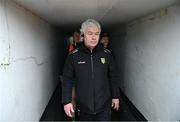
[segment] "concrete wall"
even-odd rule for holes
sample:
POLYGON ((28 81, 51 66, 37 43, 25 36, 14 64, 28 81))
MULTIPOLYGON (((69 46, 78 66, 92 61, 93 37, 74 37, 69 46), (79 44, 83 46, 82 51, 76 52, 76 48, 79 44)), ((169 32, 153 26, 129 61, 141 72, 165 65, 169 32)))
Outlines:
POLYGON ((113 32, 112 33, 112 43, 114 50, 118 63, 118 67, 120 68, 121 84, 122 89, 132 102, 145 117, 146 119, 151 120, 180 120, 180 57, 180 5, 175 5, 156 12, 128 23, 126 30, 127 33, 124 39, 121 34, 122 30, 120 28, 113 32))
POLYGON ((46 22, 37 16, 25 9, 10 0, 0 0, 0 121, 3 120, 39 120, 57 84, 57 80, 56 82, 57 77, 53 69, 55 67, 52 60, 56 54, 55 53, 54 47, 57 47, 54 43, 54 32, 53 28, 46 22))

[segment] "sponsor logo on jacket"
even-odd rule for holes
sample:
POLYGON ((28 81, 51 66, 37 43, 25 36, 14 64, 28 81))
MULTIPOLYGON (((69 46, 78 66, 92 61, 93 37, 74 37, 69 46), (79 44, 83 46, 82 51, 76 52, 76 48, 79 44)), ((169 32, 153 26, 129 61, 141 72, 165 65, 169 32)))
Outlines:
POLYGON ((85 64, 87 62, 85 61, 79 61, 78 64, 85 64))

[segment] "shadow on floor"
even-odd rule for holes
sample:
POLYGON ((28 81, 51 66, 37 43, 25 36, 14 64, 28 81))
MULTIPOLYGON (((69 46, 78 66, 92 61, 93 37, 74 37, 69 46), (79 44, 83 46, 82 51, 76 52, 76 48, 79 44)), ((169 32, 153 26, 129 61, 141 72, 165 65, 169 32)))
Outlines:
MULTIPOLYGON (((40 120, 41 121, 71 121, 71 119, 66 116, 63 110, 63 107, 61 103, 61 84, 60 82, 56 89, 54 93, 45 110, 40 120)), ((112 121, 147 121, 143 116, 132 104, 123 93, 121 93, 121 97, 120 108, 118 111, 112 111, 112 121)))

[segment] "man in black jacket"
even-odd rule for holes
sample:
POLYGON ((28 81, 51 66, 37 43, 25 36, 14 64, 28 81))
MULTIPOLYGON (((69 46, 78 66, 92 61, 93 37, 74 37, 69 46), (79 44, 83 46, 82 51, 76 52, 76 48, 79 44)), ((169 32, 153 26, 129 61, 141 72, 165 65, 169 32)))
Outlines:
POLYGON ((65 113, 70 117, 72 117, 74 112, 74 107, 72 103, 72 88, 75 83, 76 103, 76 109, 78 112, 78 120, 111 120, 111 106, 118 111, 119 107, 119 98, 120 92, 119 94, 118 80, 117 76, 114 62, 113 57, 110 51, 104 48, 99 44, 99 38, 101 31, 100 25, 97 21, 92 19, 89 19, 82 23, 80 31, 84 38, 84 42, 79 48, 74 50, 67 58, 64 68, 63 76, 62 89, 62 102, 64 106, 65 113))

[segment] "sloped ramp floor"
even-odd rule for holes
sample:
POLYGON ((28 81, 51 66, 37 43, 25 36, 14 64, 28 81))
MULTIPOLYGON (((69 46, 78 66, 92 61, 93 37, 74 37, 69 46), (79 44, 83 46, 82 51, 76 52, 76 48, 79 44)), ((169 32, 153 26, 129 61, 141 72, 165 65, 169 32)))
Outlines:
MULTIPOLYGON (((41 121, 70 121, 71 119, 66 116, 64 112, 63 107, 61 103, 61 84, 60 82, 56 89, 54 93, 45 110, 40 120, 41 121)), ((143 116, 132 104, 128 99, 122 92, 121 94, 120 109, 117 111, 112 111, 112 121, 147 121, 143 116)))

